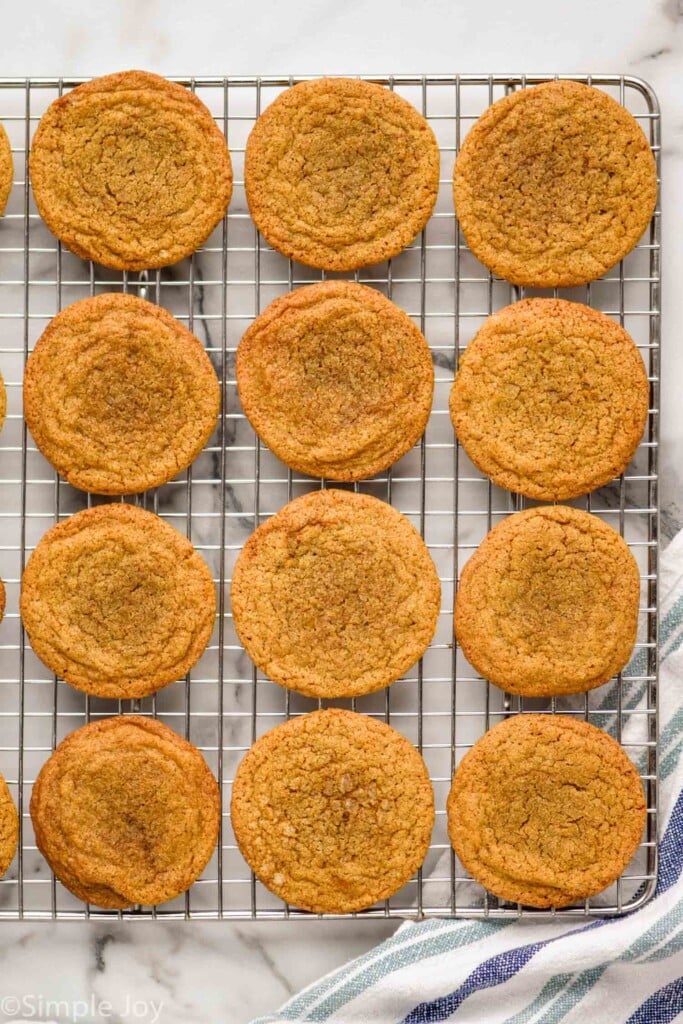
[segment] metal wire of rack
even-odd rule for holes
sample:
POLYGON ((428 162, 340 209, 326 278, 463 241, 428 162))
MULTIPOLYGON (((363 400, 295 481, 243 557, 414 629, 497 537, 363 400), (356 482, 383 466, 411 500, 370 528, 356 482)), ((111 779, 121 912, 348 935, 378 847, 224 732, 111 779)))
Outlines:
MULTIPOLYGON (((21 814, 22 836, 16 861, 0 884, 0 919, 168 918, 245 919, 315 918, 284 905, 253 878, 236 847, 228 813, 231 780, 239 760, 257 737, 287 717, 314 709, 316 702, 281 689, 255 671, 238 642, 230 615, 229 584, 235 557, 253 529, 289 499, 326 483, 292 474, 258 441, 239 407, 234 380, 234 353, 243 330, 274 297, 326 275, 283 259, 264 244, 249 217, 242 184, 245 140, 257 116, 295 77, 197 78, 176 79, 198 93, 227 134, 235 168, 235 190, 229 213, 203 248, 190 259, 162 271, 122 274, 79 260, 57 243, 37 215, 28 181, 26 158, 37 122, 49 103, 82 80, 54 78, 0 79, 0 119, 8 129, 17 177, 0 230, 0 368, 8 389, 8 417, 0 438, 0 573, 7 587, 7 613, 0 627, 0 764, 21 814), (52 315, 76 299, 109 290, 130 291, 165 306, 202 339, 222 382, 223 408, 216 434, 189 471, 169 484, 131 500, 158 513, 190 537, 212 569, 219 597, 215 631, 206 653, 188 677, 139 702, 115 702, 86 697, 49 674, 30 649, 18 616, 19 585, 25 561, 43 533, 59 520, 103 498, 87 496, 61 481, 35 448, 22 417, 21 387, 25 359, 52 315), (36 849, 28 808, 33 779, 59 740, 88 720, 130 711, 157 716, 202 749, 222 788, 223 818, 219 847, 201 879, 182 897, 162 907, 109 912, 82 904, 56 882, 36 849)), ((453 596, 461 566, 496 521, 529 503, 491 485, 455 443, 448 415, 448 394, 459 355, 488 314, 523 295, 555 293, 516 288, 492 276, 474 259, 458 231, 450 193, 453 159, 470 124, 494 101, 507 92, 556 77, 574 78, 604 89, 634 113, 646 132, 660 167, 660 119, 656 97, 646 83, 624 75, 501 75, 365 76, 399 92, 425 115, 435 132, 442 151, 441 186, 435 212, 423 234, 398 258, 345 276, 378 288, 411 314, 430 342, 436 370, 435 403, 424 440, 391 470, 354 488, 387 500, 409 516, 423 534, 442 580, 443 605, 434 642, 416 668, 386 691, 355 700, 331 702, 388 720, 422 750, 434 785, 438 819, 424 868, 399 894, 359 916, 371 917, 472 916, 501 918, 521 915, 571 917, 614 915, 641 905, 653 894, 656 878, 656 818, 659 337, 660 333, 660 206, 644 239, 624 261, 599 282, 561 294, 604 310, 629 329, 643 355, 651 384, 651 406, 645 436, 625 476, 575 504, 603 517, 624 535, 639 563, 642 583, 638 642, 630 665, 616 681, 580 697, 539 700, 511 698, 477 676, 452 638, 453 596), (614 733, 638 766, 648 797, 648 824, 643 844, 625 873, 608 892, 564 911, 534 911, 497 900, 469 878, 449 847, 444 809, 452 774, 462 755, 489 726, 509 713, 541 711, 578 715, 614 733)))

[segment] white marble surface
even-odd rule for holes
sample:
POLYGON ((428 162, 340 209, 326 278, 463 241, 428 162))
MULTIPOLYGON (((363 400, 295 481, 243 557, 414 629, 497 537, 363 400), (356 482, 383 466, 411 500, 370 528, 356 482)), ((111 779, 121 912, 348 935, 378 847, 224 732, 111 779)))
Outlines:
MULTIPOLYGON (((662 456, 664 531, 670 537, 683 523, 683 473, 678 456, 683 434, 683 350, 676 335, 683 320, 683 290, 675 279, 683 269, 683 208, 679 184, 683 167, 683 0, 574 0, 566 5, 539 0, 365 0, 259 0, 253 3, 213 0, 195 4, 171 0, 33 0, 4 8, 2 75, 87 75, 136 66, 171 74, 312 73, 322 72, 587 71, 626 72, 648 78, 660 96, 664 119, 664 308, 662 456)), ((258 1013, 273 1009, 293 991, 388 935, 396 925, 365 920, 359 923, 183 924, 78 925, 4 924, 0 929, 0 1019, 156 1021, 242 1024, 258 1013)))

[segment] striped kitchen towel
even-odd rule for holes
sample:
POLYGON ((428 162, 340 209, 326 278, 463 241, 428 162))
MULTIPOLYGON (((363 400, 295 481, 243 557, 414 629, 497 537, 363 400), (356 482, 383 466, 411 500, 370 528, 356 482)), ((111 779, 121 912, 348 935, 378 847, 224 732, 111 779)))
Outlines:
POLYGON ((334 1022, 340 1024, 427 1024, 443 1021, 494 1024, 665 1024, 683 1018, 683 536, 681 532, 662 555, 661 677, 660 688, 660 866, 656 896, 639 911, 621 918, 567 922, 435 920, 403 925, 392 938, 317 982, 287 1002, 276 1015, 259 1018, 254 1024, 276 1024, 280 1022, 334 1022))

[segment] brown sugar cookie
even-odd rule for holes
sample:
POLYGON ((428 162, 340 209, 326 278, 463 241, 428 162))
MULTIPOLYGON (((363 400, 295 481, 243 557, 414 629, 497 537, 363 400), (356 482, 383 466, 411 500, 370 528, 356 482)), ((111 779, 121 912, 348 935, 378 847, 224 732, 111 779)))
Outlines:
POLYGON ((457 856, 472 876, 499 898, 536 907, 562 907, 597 894, 614 882, 628 864, 639 845, 646 821, 646 803, 642 784, 634 766, 615 739, 588 723, 565 716, 526 714, 507 718, 487 732, 465 756, 456 770, 447 805, 449 835, 457 856))
POLYGON ((450 397, 450 414, 458 439, 473 462, 499 486, 539 500, 566 500, 594 490, 622 473, 635 453, 646 423, 649 405, 649 384, 642 358, 629 334, 608 316, 581 304, 558 299, 532 298, 507 306, 488 318, 462 356, 450 397))
POLYGON ((198 455, 215 427, 220 405, 220 386, 210 360, 200 341, 168 312, 144 300, 127 294, 105 294, 75 302, 57 314, 45 330, 28 360, 24 380, 24 410, 27 424, 41 452, 69 483, 84 490, 104 494, 132 494, 163 484, 187 467, 198 455))
POLYGON ((201 874, 212 855, 218 837, 221 809, 219 787, 200 751, 157 720, 135 716, 122 716, 93 722, 68 735, 43 766, 33 787, 30 809, 37 846, 60 881, 78 898, 105 908, 123 909, 135 904, 153 905, 165 902, 185 891, 201 874))
POLYGON ((434 377, 432 358, 425 338, 407 314, 376 290, 347 281, 330 281, 305 287, 275 300, 248 329, 238 347, 236 361, 237 385, 242 406, 256 432, 279 458, 294 470, 316 476, 349 481, 370 477, 392 465, 415 444, 424 432, 431 408, 434 377))
POLYGON ((231 597, 235 629, 250 658, 276 683, 314 697, 358 696, 385 687, 403 675, 423 654, 435 632, 440 606, 440 582, 424 541, 406 517, 386 503, 369 496, 338 490, 319 490, 293 500, 254 532, 238 556, 233 575, 231 597))
POLYGON ((0 123, 0 216, 4 213, 10 194, 13 182, 14 168, 11 145, 4 126, 0 123))
POLYGON ((454 201, 460 225, 473 254, 493 272, 514 284, 545 287, 579 285, 600 277, 636 246, 651 218, 657 198, 657 176, 654 158, 646 137, 634 117, 605 92, 573 81, 555 81, 513 92, 495 103, 479 118, 466 137, 456 161, 454 173, 454 201))
POLYGON ((206 105, 186 88, 145 71, 126 71, 97 78, 76 88, 53 102, 39 122, 30 153, 30 174, 36 205, 48 228, 76 255, 115 269, 138 270, 168 266, 193 253, 205 241, 226 212, 232 192, 232 168, 225 139, 206 105))
POLYGON ((215 591, 210 570, 189 541, 157 515, 126 504, 106 504, 81 511, 48 530, 31 555, 23 576, 20 603, 21 617, 35 654, 55 673, 76 688, 98 697, 129 698, 145 696, 184 676, 202 655, 212 634, 216 607, 215 591))
POLYGON ((19 827, 19 820, 15 805, 4 777, 0 774, 0 878, 6 873, 14 857, 18 845, 19 827))
POLYGON ((267 888, 287 902, 314 913, 348 913, 361 910, 391 896, 406 884, 422 863, 428 849, 434 821, 434 799, 427 769, 422 757, 406 738, 384 723, 343 709, 327 709, 291 719, 258 739, 239 766, 232 789, 231 818, 237 842, 246 861, 267 888))
POLYGON ((345 271, 386 260, 405 249, 427 223, 436 200, 439 178, 439 150, 434 134, 424 118, 402 97, 379 85, 354 79, 325 78, 301 83, 283 92, 258 119, 248 139, 245 158, 245 188, 251 215, 266 240, 282 254, 308 265, 330 270, 345 271))
POLYGON ((456 595, 455 634, 468 660, 484 677, 509 692, 533 697, 582 692, 605 683, 628 663, 636 640, 640 589, 639 568, 624 539, 602 520, 584 511, 564 506, 538 507, 512 515, 495 527, 464 566, 456 595))

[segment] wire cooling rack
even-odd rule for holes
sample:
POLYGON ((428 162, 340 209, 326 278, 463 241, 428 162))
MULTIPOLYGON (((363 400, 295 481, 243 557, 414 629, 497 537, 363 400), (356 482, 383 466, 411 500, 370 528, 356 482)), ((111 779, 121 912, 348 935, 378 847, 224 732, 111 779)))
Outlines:
MULTIPOLYGON (((284 905, 253 878, 236 847, 228 813, 231 784, 237 765, 253 741, 288 716, 313 710, 318 703, 283 690, 257 673, 237 640, 230 611, 229 584, 236 555, 253 529, 292 497, 325 483, 294 475, 256 439, 238 404, 233 361, 239 338, 258 312, 277 296, 324 275, 283 259, 260 239, 249 216, 243 189, 243 147, 257 115, 297 78, 177 78, 202 98, 227 134, 235 168, 235 190, 228 216, 194 258, 158 272, 123 275, 82 261, 57 244, 37 214, 27 179, 26 158, 37 122, 51 101, 80 82, 76 79, 0 79, 0 115, 12 142, 16 176, 6 215, 0 223, 0 369, 7 383, 9 413, 0 437, 0 573, 7 586, 7 612, 0 628, 0 766, 21 812, 22 836, 17 858, 0 885, 0 918, 311 918, 284 905), (188 473, 158 489, 131 500, 157 512, 190 538, 211 566, 220 598, 213 640, 189 677, 140 702, 117 702, 88 698, 52 677, 31 651, 18 616, 19 583, 25 562, 41 536, 58 520, 102 499, 89 497, 61 482, 36 449, 22 418, 21 386, 25 359, 52 316, 75 299, 110 290, 130 291, 163 305, 191 328, 204 343, 223 385, 223 410, 216 433, 188 473), (84 905, 54 880, 36 847, 28 810, 32 784, 42 765, 61 738, 91 719, 133 711, 156 716, 198 745, 218 778, 224 795, 220 844, 205 873, 186 895, 160 908, 138 908, 119 914, 84 905)), ((653 892, 656 878, 656 747, 660 238, 659 207, 644 239, 628 257, 602 280, 561 294, 607 311, 630 331, 643 355, 651 383, 651 408, 644 438, 626 475, 575 504, 596 513, 623 533, 639 563, 642 583, 638 644, 624 676, 584 696, 543 701, 509 697, 477 676, 451 638, 454 585, 465 561, 493 525, 527 503, 491 485, 455 443, 446 405, 457 359, 488 313, 527 294, 554 294, 515 288, 489 274, 472 256, 457 229, 450 190, 454 157, 470 125, 496 98, 555 76, 466 75, 460 76, 370 76, 409 99, 429 120, 441 148, 441 185, 436 209, 424 233, 396 259, 347 276, 379 289, 408 311, 429 339, 436 370, 435 403, 424 440, 390 471, 355 487, 389 502, 408 515, 423 534, 442 578, 443 601, 437 634, 420 664, 388 690, 352 701, 331 702, 386 719, 422 750, 435 788, 437 816, 432 844, 422 870, 400 893, 361 916, 412 917, 440 915, 505 917, 541 913, 497 900, 470 879, 449 848, 444 810, 453 770, 470 745, 505 714, 541 711, 577 715, 614 733, 637 764, 648 794, 648 825, 641 848, 622 878, 608 891, 556 916, 613 915, 642 905, 653 892)), ((660 162, 658 101, 647 84, 631 77, 570 75, 608 92, 637 116, 660 162)))

